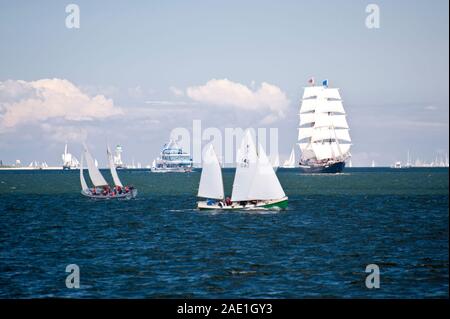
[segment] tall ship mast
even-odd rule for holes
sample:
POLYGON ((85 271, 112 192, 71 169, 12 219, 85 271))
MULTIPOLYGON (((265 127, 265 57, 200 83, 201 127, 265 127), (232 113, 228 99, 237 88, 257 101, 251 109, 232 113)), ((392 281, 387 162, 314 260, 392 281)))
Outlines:
POLYGON ((304 173, 339 173, 344 169, 346 160, 351 156, 350 152, 351 142, 347 120, 341 97, 338 88, 328 88, 328 80, 323 81, 321 86, 314 85, 314 80, 310 78, 309 83, 312 85, 304 88, 304 92, 300 110, 300 117, 298 143, 301 150, 301 155, 299 163, 300 171, 304 173))

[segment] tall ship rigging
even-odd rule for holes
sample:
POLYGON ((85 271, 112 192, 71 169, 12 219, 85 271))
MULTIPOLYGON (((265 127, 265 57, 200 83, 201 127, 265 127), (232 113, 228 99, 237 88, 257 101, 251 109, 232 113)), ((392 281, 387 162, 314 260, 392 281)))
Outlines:
POLYGON ((349 127, 346 118, 346 113, 344 109, 341 97, 338 88, 328 88, 328 80, 323 81, 321 86, 314 85, 314 79, 309 79, 310 86, 304 88, 304 92, 300 110, 300 117, 298 143, 301 150, 301 155, 299 163, 299 168, 302 173, 339 173, 345 168, 345 161, 351 157, 350 149, 351 145, 351 139, 349 133, 349 127))

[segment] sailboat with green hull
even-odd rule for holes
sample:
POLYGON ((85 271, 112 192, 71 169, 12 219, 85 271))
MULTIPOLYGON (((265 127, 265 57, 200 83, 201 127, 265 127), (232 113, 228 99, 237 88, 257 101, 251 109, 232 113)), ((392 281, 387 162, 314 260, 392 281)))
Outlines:
POLYGON ((225 199, 221 168, 216 154, 212 145, 209 145, 204 155, 201 178, 198 193, 198 197, 207 199, 197 203, 197 208, 201 210, 240 210, 283 209, 287 207, 288 203, 288 199, 263 148, 259 144, 258 153, 250 133, 247 129, 238 152, 237 164, 232 193, 231 198, 225 199))

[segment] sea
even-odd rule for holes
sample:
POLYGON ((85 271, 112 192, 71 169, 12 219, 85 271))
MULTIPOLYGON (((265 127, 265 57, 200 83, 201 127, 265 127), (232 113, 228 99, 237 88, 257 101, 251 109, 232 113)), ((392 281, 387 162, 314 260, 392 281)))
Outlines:
MULTIPOLYGON (((155 174, 145 170, 120 170, 119 175, 124 183, 134 185, 138 190, 137 198, 130 200, 92 200, 80 195, 79 171, 0 171, 0 298, 449 298, 449 168, 419 168, 401 169, 379 168, 346 168, 342 174, 304 175, 293 169, 278 169, 277 175, 289 199, 287 210, 226 212, 196 210, 196 203, 200 172, 155 174)), ((224 169, 225 192, 230 195, 234 174, 234 169, 224 169)), ((105 170, 104 175, 111 180, 109 172, 105 170)))

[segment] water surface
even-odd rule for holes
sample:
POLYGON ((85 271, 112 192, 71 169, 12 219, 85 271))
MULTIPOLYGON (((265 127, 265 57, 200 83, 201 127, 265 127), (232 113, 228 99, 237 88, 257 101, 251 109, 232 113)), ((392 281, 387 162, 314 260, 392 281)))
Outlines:
MULTIPOLYGON (((350 298, 448 298, 448 234, 448 169, 352 169, 337 175, 300 175, 294 170, 279 170, 277 174, 289 198, 289 209, 279 212, 201 212, 196 210, 196 193, 200 176, 198 172, 186 174, 153 174, 146 171, 119 171, 122 181, 135 185, 140 192, 135 200, 109 201, 94 201, 81 196, 78 171, 0 171, 0 298, 76 297, 81 298, 157 298, 165 297, 196 298, 350 298), (365 284, 365 266, 374 263, 381 268, 381 289, 366 289, 365 284), (65 285, 67 264, 77 264, 80 268, 81 289, 68 289, 65 285)), ((230 193, 234 170, 224 170, 225 192, 230 193)))

